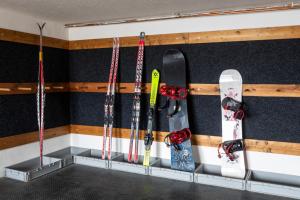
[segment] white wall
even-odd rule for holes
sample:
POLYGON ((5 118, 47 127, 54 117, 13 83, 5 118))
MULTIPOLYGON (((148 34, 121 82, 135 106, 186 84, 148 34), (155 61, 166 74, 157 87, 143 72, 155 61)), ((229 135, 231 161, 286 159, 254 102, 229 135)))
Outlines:
POLYGON ((67 29, 64 28, 64 24, 62 23, 57 22, 49 20, 47 20, 21 13, 6 9, 0 8, 0 28, 8 29, 23 32, 35 34, 39 34, 39 30, 36 24, 37 23, 46 22, 47 24, 44 30, 44 35, 47 36, 62 39, 68 39, 68 33, 67 29))
MULTIPOLYGON (((280 154, 266 153, 259 152, 247 151, 246 157, 248 164, 248 168, 252 170, 259 170, 269 172, 287 174, 300 176, 300 172, 299 168, 300 164, 300 157, 280 154)), ((202 163, 216 165, 220 165, 220 160, 217 156, 217 148, 211 147, 197 146, 193 146, 193 154, 196 161, 202 163)), ((102 146, 102 137, 98 136, 87 135, 81 134, 71 134, 71 146, 96 149, 101 150, 102 146)), ((158 157, 166 159, 170 159, 170 149, 166 147, 165 143, 159 142, 153 142, 151 150, 151 157, 158 157)), ((112 151, 120 152, 124 153, 128 153, 129 139, 113 138, 112 151)), ((144 154, 144 147, 143 140, 139 140, 139 154, 142 155, 144 154)))
POLYGON ((240 14, 232 15, 214 16, 168 20, 122 24, 99 26, 95 26, 72 28, 68 29, 69 40, 78 40, 89 39, 104 38, 132 36, 138 36, 141 31, 143 31, 147 34, 145 35, 189 32, 202 32, 220 30, 243 29, 250 28, 273 27, 295 25, 300 25, 300 9, 298 10, 294 10, 258 13, 250 14, 240 14))

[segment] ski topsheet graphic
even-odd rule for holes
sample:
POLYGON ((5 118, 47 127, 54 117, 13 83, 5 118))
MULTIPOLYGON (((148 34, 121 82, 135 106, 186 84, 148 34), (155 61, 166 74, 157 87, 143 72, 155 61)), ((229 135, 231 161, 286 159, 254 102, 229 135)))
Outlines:
POLYGON ((221 168, 222 176, 225 176, 237 178, 241 178, 241 179, 245 177, 245 169, 244 146, 242 132, 242 120, 244 116, 244 112, 242 100, 242 78, 240 74, 237 70, 230 69, 222 72, 219 82, 220 86, 221 103, 222 117, 222 142, 218 148, 218 155, 221 160, 221 168))
POLYGON ((37 95, 37 109, 38 125, 39 131, 40 151, 40 167, 44 166, 43 165, 43 151, 44 131, 44 117, 45 97, 45 85, 44 78, 43 59, 43 42, 42 44, 43 38, 43 30, 45 26, 45 23, 42 24, 38 24, 38 25, 40 32, 40 39, 39 58, 39 65, 38 76, 37 95))
POLYGON ((155 110, 157 94, 159 83, 159 73, 155 68, 152 72, 151 90, 150 97, 150 105, 148 113, 147 132, 144 138, 145 149, 143 165, 145 166, 149 166, 150 155, 151 151, 151 146, 154 139, 153 137, 152 130, 153 121, 155 110))
POLYGON ((195 165, 192 152, 191 137, 191 133, 189 129, 188 115, 187 108, 187 104, 186 99, 188 91, 186 88, 186 68, 185 59, 183 55, 179 50, 172 49, 165 52, 163 56, 163 81, 167 84, 160 88, 161 95, 167 97, 166 104, 161 108, 166 108, 168 113, 167 116, 169 120, 169 129, 170 133, 165 137, 165 143, 171 147, 171 168, 173 169, 193 172, 195 169, 195 165))
POLYGON ((104 124, 103 133, 102 154, 102 159, 106 159, 106 142, 107 136, 109 137, 108 148, 108 160, 111 160, 112 135, 113 128, 114 114, 114 107, 115 93, 115 89, 117 74, 118 69, 119 51, 119 38, 114 38, 113 41, 113 47, 111 64, 109 76, 109 80, 108 84, 106 97, 104 107, 104 124))
POLYGON ((130 138, 129 150, 128 157, 128 162, 132 162, 133 142, 135 138, 134 155, 134 162, 137 163, 138 161, 138 152, 139 132, 140 111, 141 87, 142 81, 143 62, 144 52, 144 41, 145 33, 141 31, 140 35, 140 39, 139 43, 137 59, 136 70, 135 86, 134 93, 132 111, 131 125, 130 138))

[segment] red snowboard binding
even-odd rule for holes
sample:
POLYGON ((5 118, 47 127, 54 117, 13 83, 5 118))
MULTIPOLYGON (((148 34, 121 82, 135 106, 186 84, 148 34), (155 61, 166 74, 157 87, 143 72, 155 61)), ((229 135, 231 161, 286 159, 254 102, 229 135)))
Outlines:
POLYGON ((244 148, 244 143, 242 139, 238 139, 240 140, 236 140, 226 141, 218 145, 218 157, 220 158, 222 157, 220 152, 220 148, 222 148, 225 153, 226 156, 232 161, 234 161, 236 158, 233 153, 239 151, 243 151, 245 147, 244 148))
POLYGON ((191 138, 191 132, 189 128, 186 128, 179 131, 176 131, 172 132, 166 136, 164 140, 165 144, 169 147, 170 146, 174 146, 176 150, 181 150, 180 145, 182 143, 187 140, 191 138))
POLYGON ((163 109, 168 108, 170 104, 170 101, 175 101, 175 105, 173 111, 169 113, 168 113, 167 117, 171 117, 177 113, 179 108, 179 101, 182 100, 186 99, 188 92, 189 91, 185 88, 172 86, 163 85, 165 86, 161 86, 160 90, 160 94, 167 97, 166 103, 161 107, 157 110, 161 111, 163 109))
POLYGON ((233 119, 237 119, 242 120, 244 118, 245 114, 245 104, 234 99, 230 97, 227 97, 222 100, 221 104, 224 110, 229 110, 234 112, 233 117, 233 119))

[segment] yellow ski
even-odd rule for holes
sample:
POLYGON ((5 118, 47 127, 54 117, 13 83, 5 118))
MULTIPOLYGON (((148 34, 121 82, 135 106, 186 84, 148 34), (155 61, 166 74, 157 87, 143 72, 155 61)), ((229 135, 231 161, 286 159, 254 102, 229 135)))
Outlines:
POLYGON ((159 70, 154 69, 152 72, 151 88, 150 99, 150 106, 149 110, 148 115, 147 132, 144 138, 145 148, 144 158, 143 165, 145 166, 149 166, 150 160, 151 146, 154 139, 153 137, 152 130, 153 119, 155 110, 156 101, 158 88, 159 86, 159 79, 160 75, 158 71, 159 70))

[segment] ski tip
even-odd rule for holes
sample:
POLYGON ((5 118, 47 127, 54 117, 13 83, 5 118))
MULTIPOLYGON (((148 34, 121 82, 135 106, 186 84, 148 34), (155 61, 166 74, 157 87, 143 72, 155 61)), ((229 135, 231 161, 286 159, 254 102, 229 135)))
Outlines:
POLYGON ((160 73, 159 72, 157 69, 153 69, 152 72, 152 76, 156 78, 159 78, 160 73))
POLYGON ((140 35, 140 39, 144 39, 145 35, 145 32, 141 32, 140 35))
POLYGON ((41 24, 39 23, 37 23, 38 26, 41 31, 45 26, 47 24, 45 22, 41 24))

